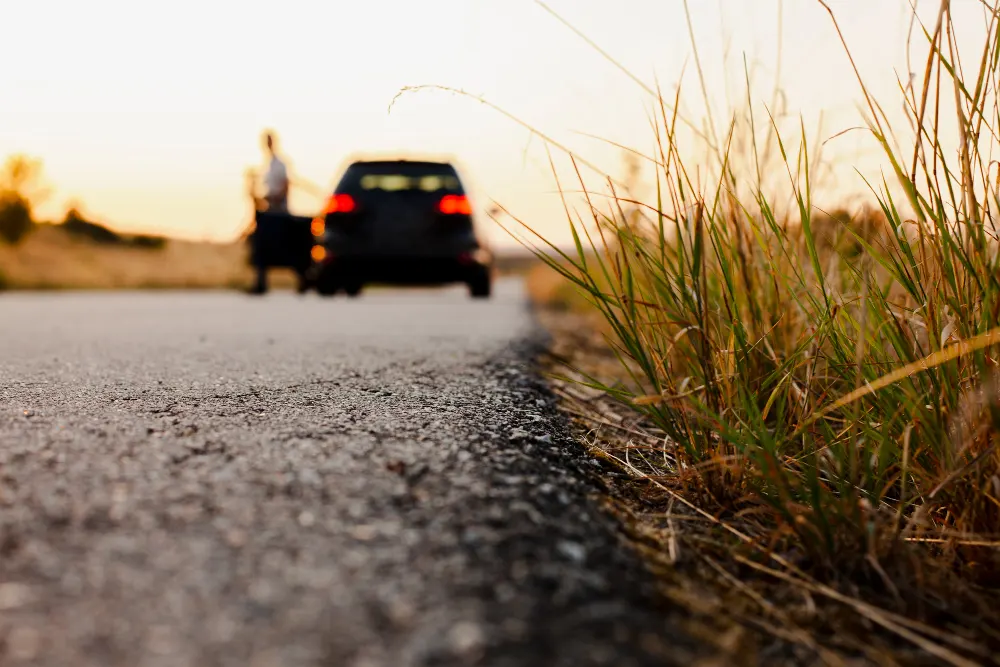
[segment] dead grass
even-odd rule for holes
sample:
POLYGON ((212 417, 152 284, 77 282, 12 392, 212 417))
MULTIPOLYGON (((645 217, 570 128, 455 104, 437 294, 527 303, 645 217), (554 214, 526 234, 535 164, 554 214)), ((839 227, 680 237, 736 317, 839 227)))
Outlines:
MULTIPOLYGON (((674 453, 666 438, 640 413, 632 411, 600 389, 588 387, 594 377, 612 382, 621 375, 621 362, 608 347, 604 334, 594 328, 592 313, 570 309, 557 299, 553 308, 537 303, 540 317, 555 339, 547 361, 555 390, 576 427, 578 438, 591 455, 605 463, 604 484, 635 548, 642 553, 662 585, 665 598, 692 613, 691 630, 722 651, 732 649, 732 661, 720 664, 773 665, 911 665, 944 664, 967 666, 1000 663, 1000 616, 988 591, 972 585, 949 569, 936 566, 919 552, 898 550, 892 580, 851 576, 815 578, 797 552, 778 550, 773 528, 762 515, 726 511, 716 499, 704 497, 704 489, 691 478, 666 473, 674 453)), ((545 296, 553 292, 545 274, 532 272, 533 293, 545 296)))
POLYGON ((572 311, 578 313, 586 313, 593 312, 583 294, 552 268, 544 263, 539 262, 525 273, 525 282, 527 291, 532 302, 537 305, 553 311, 572 311))
MULTIPOLYGON (((0 245, 0 268, 5 288, 14 289, 218 289, 244 288, 251 283, 252 273, 246 262, 247 250, 243 243, 218 244, 169 240, 163 249, 150 249, 104 245, 71 237, 57 226, 41 225, 17 246, 0 245)), ((276 271, 272 283, 277 287, 287 287, 293 284, 293 276, 276 271)))
MULTIPOLYGON (((864 103, 863 130, 885 154, 884 181, 869 183, 877 211, 827 213, 816 205, 823 142, 810 139, 801 120, 759 104, 747 73, 746 96, 719 125, 709 120, 701 150, 680 141, 682 84, 672 101, 651 88, 654 149, 646 158, 655 170, 656 200, 640 203, 608 175, 600 191, 588 185, 575 155, 568 156, 586 205, 580 214, 567 208, 575 249, 558 249, 528 223, 514 219, 521 237, 605 319, 592 346, 579 321, 562 333, 571 367, 561 393, 590 435, 585 445, 633 481, 635 511, 655 517, 638 523, 650 534, 651 556, 674 566, 684 550, 755 604, 778 633, 813 647, 822 662, 837 664, 844 643, 861 648, 862 663, 979 665, 1000 661, 1000 623, 994 603, 1000 582, 1000 262, 995 165, 1000 62, 1000 2, 982 2, 986 40, 968 44, 974 59, 961 63, 951 2, 940 2, 935 25, 913 20, 913 43, 926 39, 926 66, 893 102, 873 99, 844 40, 844 58, 855 71, 864 103), (907 122, 892 122, 883 110, 902 102, 907 122), (635 222, 626 212, 638 202, 647 213, 635 222), (942 140, 957 131, 957 147, 942 140)), ((545 277, 533 291, 566 311, 575 303, 545 277)), ((711 108, 697 52, 691 43, 705 108, 711 108)), ((837 15, 819 0, 843 40, 837 15)))

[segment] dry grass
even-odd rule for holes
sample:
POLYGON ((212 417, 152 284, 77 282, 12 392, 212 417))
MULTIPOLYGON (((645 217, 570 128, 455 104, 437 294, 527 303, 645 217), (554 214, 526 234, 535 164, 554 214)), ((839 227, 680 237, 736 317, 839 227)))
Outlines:
POLYGON ((588 324, 592 326, 600 326, 601 320, 598 312, 591 307, 584 294, 570 283, 557 271, 545 263, 538 262, 524 274, 526 288, 530 299, 535 305, 550 311, 568 311, 585 315, 595 315, 588 324))
POLYGON ((690 631, 730 658, 721 664, 766 665, 907 665, 946 664, 968 666, 998 663, 1000 614, 992 602, 992 595, 949 570, 924 559, 919 552, 898 552, 893 582, 878 577, 858 578, 849 574, 817 577, 799 558, 798 552, 774 541, 773 528, 760 512, 725 512, 714 499, 700 495, 698 486, 672 472, 674 451, 644 414, 631 410, 592 384, 595 377, 612 382, 620 375, 620 362, 594 325, 593 312, 572 311, 557 301, 554 309, 538 302, 539 314, 554 339, 547 361, 555 391, 576 426, 578 437, 591 455, 605 463, 604 485, 634 547, 644 555, 660 581, 665 598, 691 613, 690 631))
POLYGON ((860 79, 869 135, 884 149, 886 182, 871 185, 875 210, 825 213, 814 204, 816 153, 800 125, 788 131, 763 107, 748 102, 707 137, 704 152, 693 153, 679 141, 681 103, 654 93, 656 150, 645 157, 656 170, 656 201, 636 202, 609 177, 606 190, 596 194, 578 177, 587 198, 584 215, 569 220, 576 248, 564 252, 523 223, 524 240, 580 293, 577 302, 539 272, 534 293, 566 308, 581 300, 602 318, 600 346, 571 341, 565 395, 571 410, 600 434, 587 444, 633 479, 652 518, 644 524, 668 562, 683 544, 776 621, 775 629, 820 644, 816 627, 804 628, 793 596, 806 595, 859 620, 845 638, 857 644, 889 638, 870 661, 968 665, 995 662, 1000 654, 996 600, 1000 578, 1000 235, 996 220, 1000 183, 993 173, 1000 144, 1000 3, 984 2, 985 39, 972 62, 959 63, 949 2, 942 2, 935 26, 914 25, 926 39, 926 71, 901 92, 910 127, 892 127, 883 110, 898 101, 875 102, 860 79), (574 360, 572 350, 603 348, 604 353, 574 360), (636 220, 625 212, 638 203, 647 214, 636 220), (705 529, 686 534, 675 526, 700 523, 705 529), (786 177, 783 191, 764 175, 786 177), (946 147, 942 136, 958 136, 958 147, 946 147))
MULTIPOLYGON (((243 288, 251 284, 252 275, 246 261, 247 251, 243 243, 219 244, 169 240, 163 249, 147 249, 99 244, 71 237, 57 226, 41 225, 17 246, 0 245, 0 274, 7 289, 217 289, 243 288)), ((272 283, 277 287, 287 287, 293 284, 293 277, 285 272, 276 272, 272 283)))

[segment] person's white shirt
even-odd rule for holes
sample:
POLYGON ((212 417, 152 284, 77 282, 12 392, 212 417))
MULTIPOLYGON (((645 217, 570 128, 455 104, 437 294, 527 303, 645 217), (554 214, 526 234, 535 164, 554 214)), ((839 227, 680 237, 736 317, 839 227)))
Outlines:
POLYGON ((288 175, 286 165, 277 155, 273 155, 268 165, 264 175, 264 180, 265 198, 272 201, 279 197, 285 190, 288 180, 288 175))

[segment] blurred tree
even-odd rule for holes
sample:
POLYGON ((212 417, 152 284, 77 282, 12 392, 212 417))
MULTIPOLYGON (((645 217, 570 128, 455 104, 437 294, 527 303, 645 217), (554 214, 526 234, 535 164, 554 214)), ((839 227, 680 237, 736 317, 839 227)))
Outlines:
POLYGON ((42 165, 40 161, 31 159, 23 155, 14 155, 9 157, 0 169, 0 238, 11 244, 16 244, 28 234, 34 225, 32 214, 32 206, 46 196, 47 192, 42 185, 42 165))
POLYGON ((88 219, 77 202, 70 202, 64 218, 60 224, 63 231, 73 237, 94 243, 108 245, 123 245, 148 250, 159 250, 166 247, 168 241, 165 237, 153 235, 123 235, 100 223, 88 219))
POLYGON ((7 158, 0 170, 0 192, 14 192, 31 202, 36 204, 48 196, 48 190, 44 187, 42 178, 43 166, 41 161, 21 154, 16 154, 7 158))
POLYGON ((31 214, 30 202, 14 193, 0 193, 0 239, 12 245, 22 240, 31 230, 34 224, 31 214))

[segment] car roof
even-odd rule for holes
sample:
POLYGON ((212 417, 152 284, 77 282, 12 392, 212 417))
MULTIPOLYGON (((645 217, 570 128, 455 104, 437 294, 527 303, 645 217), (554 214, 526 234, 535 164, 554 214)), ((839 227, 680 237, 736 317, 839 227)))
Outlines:
POLYGON ((357 159, 350 162, 351 166, 359 165, 372 166, 407 164, 417 166, 445 166, 454 167, 452 162, 444 160, 414 159, 410 158, 401 158, 391 159, 380 158, 376 159, 357 159))

